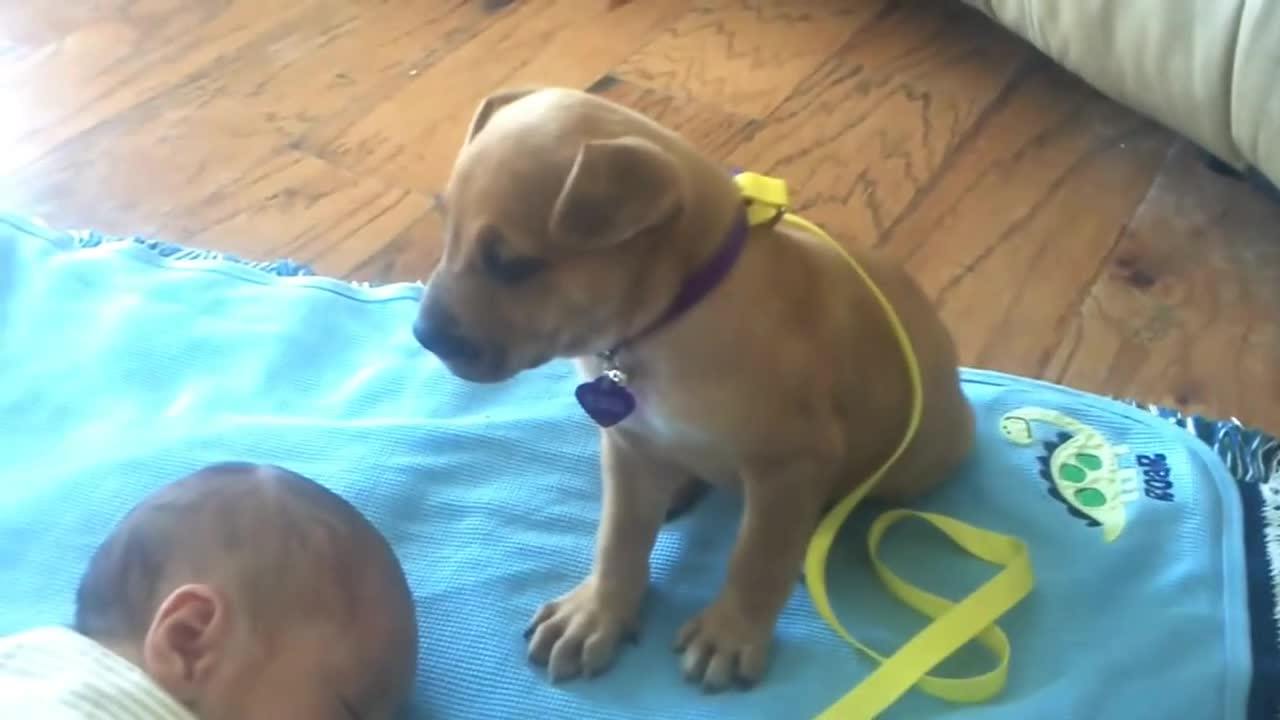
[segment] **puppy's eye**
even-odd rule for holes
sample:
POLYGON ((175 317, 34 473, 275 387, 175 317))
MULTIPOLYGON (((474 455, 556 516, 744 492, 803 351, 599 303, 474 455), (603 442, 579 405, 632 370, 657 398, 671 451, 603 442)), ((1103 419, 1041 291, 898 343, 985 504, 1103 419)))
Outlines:
POLYGON ((516 257, 504 255, 504 238, 496 228, 490 227, 483 230, 480 239, 481 259, 485 272, 501 283, 508 285, 516 285, 527 281, 545 270, 547 263, 543 259, 528 257, 516 257))

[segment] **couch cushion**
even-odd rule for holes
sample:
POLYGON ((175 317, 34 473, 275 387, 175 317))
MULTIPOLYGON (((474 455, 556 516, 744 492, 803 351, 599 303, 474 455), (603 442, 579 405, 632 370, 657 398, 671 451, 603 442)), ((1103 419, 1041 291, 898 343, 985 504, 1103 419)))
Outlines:
POLYGON ((1273 0, 1246 0, 1236 46, 1231 115, 1232 136, 1243 157, 1269 177, 1273 183, 1280 186, 1280 94, 1277 90, 1280 71, 1280 3, 1273 0))
POLYGON ((1275 181, 1280 175, 1280 96, 1266 91, 1280 63, 1280 6, 1264 0, 964 0, 1031 42, 1050 57, 1104 93, 1180 133, 1236 167, 1255 166, 1275 181))

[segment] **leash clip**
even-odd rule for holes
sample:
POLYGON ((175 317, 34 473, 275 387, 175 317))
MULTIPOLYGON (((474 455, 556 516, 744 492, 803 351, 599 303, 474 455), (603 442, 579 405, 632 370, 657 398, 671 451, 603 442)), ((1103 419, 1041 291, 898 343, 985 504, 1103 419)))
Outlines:
POLYGON ((752 226, 763 226, 771 229, 781 222, 784 216, 790 212, 788 188, 784 180, 751 172, 742 172, 733 176, 746 205, 749 222, 752 226))

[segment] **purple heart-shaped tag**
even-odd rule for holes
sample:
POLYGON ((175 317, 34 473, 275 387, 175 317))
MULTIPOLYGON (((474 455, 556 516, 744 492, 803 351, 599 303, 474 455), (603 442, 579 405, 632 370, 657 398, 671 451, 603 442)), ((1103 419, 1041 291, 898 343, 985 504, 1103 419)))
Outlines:
POLYGON ((619 423, 633 412, 636 404, 635 399, 630 391, 610 378, 602 375, 594 380, 580 384, 575 391, 576 398, 586 413, 599 425, 606 428, 619 423))

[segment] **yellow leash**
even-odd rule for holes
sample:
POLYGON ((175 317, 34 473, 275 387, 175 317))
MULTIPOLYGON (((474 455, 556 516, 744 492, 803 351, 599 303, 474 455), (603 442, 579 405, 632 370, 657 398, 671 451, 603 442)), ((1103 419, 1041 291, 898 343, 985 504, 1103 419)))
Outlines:
POLYGON ((817 720, 858 720, 876 718, 914 686, 938 698, 955 703, 979 703, 998 695, 1006 683, 1011 651, 1009 640, 995 622, 1029 593, 1035 583, 1028 548, 1021 539, 978 528, 943 515, 902 509, 887 511, 873 521, 866 539, 873 568, 890 593, 933 621, 887 658, 855 639, 840 622, 832 608, 826 584, 826 564, 832 544, 846 519, 908 446, 918 430, 923 406, 923 387, 918 360, 909 337, 889 301, 857 261, 842 246, 816 225, 788 211, 787 188, 783 180, 753 173, 740 173, 734 177, 747 204, 748 220, 754 226, 777 220, 826 240, 844 255, 881 305, 903 351, 912 391, 911 410, 907 429, 897 448, 866 482, 840 502, 821 520, 808 545, 804 571, 809 593, 820 615, 843 639, 878 662, 876 670, 818 716, 817 720), (891 571, 879 557, 880 542, 893 523, 912 517, 931 523, 969 554, 1002 568, 995 576, 957 603, 912 585, 891 571), (974 638, 996 657, 996 667, 987 673, 965 678, 946 678, 928 674, 936 666, 974 638))

